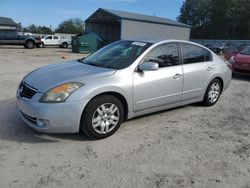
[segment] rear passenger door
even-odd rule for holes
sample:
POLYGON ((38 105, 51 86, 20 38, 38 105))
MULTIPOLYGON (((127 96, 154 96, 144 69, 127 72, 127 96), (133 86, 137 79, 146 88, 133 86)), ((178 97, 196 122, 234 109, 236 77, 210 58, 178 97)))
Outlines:
POLYGON ((194 45, 186 43, 181 43, 181 48, 183 60, 183 70, 184 74, 183 87, 183 100, 185 101, 200 98, 202 95, 205 88, 206 90, 207 84, 213 75, 214 73, 214 66, 212 60, 212 56, 210 52, 204 48, 194 45))
POLYGON ((5 39, 5 43, 8 44, 18 44, 19 42, 17 32, 14 30, 7 30, 9 31, 5 32, 5 37, 4 35, 5 39))
POLYGON ((59 36, 55 35, 53 37, 53 45, 60 45, 60 41, 59 36))
POLYGON ((6 38, 6 34, 4 30, 0 30, 0 44, 4 44, 6 41, 5 42, 6 38))

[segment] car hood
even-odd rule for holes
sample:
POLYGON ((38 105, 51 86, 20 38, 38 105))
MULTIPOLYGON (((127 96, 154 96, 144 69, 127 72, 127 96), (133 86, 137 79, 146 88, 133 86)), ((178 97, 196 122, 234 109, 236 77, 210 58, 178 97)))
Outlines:
POLYGON ((250 65, 250 55, 238 54, 235 56, 235 60, 236 62, 245 63, 249 63, 250 65))
POLYGON ((112 69, 102 68, 84 64, 76 61, 72 62, 70 62, 51 65, 45 67, 39 68, 30 73, 24 78, 24 82, 30 86, 37 89, 40 92, 46 92, 50 89, 62 84, 70 82, 80 82, 84 83, 85 80, 89 79, 93 79, 110 75, 115 73, 116 70, 112 69))

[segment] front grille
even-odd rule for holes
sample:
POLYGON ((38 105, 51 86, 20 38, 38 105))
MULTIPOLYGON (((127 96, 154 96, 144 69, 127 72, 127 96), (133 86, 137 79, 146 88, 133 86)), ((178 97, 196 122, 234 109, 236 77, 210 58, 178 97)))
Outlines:
POLYGON ((20 97, 25 97, 23 98, 31 99, 37 92, 38 91, 34 88, 33 88, 25 83, 24 82, 20 82, 22 83, 19 85, 19 93, 20 97))

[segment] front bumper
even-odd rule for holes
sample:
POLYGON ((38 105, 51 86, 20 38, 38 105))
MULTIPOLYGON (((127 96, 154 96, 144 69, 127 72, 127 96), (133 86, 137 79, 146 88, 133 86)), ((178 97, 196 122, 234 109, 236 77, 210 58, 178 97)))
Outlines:
POLYGON ((41 103, 31 100, 26 100, 18 96, 17 96, 16 100, 17 100, 18 107, 20 112, 20 115, 24 122, 34 129, 40 132, 51 133, 74 133, 79 132, 79 128, 82 114, 83 110, 87 103, 85 100, 81 101, 72 101, 61 103, 41 103))

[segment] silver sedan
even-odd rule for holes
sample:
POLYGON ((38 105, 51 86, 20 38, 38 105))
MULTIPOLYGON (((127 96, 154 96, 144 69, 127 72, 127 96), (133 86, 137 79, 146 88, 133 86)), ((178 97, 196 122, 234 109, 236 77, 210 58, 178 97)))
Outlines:
POLYGON ((49 133, 75 133, 81 131, 92 139, 99 139, 107 137, 116 132, 123 120, 150 113, 167 109, 192 103, 201 102, 207 106, 212 106, 218 101, 220 94, 228 88, 231 80, 231 73, 230 66, 226 64, 223 60, 208 49, 198 44, 185 41, 174 40, 156 41, 126 41, 122 40, 109 45, 103 48, 86 58, 77 61, 57 64, 37 69, 25 76, 21 82, 17 90, 17 101, 22 119, 31 127, 39 131, 49 133))

